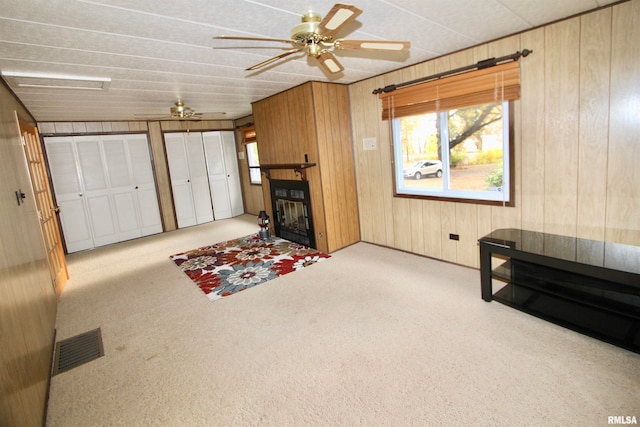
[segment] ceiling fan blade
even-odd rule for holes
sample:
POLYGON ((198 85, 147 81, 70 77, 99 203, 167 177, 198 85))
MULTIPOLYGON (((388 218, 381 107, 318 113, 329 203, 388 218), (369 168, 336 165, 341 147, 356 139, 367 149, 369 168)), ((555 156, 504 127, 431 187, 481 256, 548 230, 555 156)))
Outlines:
POLYGON ((162 120, 169 120, 173 117, 172 116, 168 116, 164 115, 165 116, 155 115, 140 115, 136 114, 135 116, 134 114, 134 119, 139 120, 151 121, 162 120))
POLYGON ((215 36, 211 38, 216 39, 232 40, 253 41, 257 41, 278 42, 296 44, 297 42, 292 39, 268 38, 264 37, 242 36, 228 36, 222 35, 220 36, 215 36))
POLYGON ((325 50, 316 57, 325 70, 332 74, 338 73, 344 70, 344 68, 337 60, 334 55, 330 52, 325 50))
POLYGON ((245 69, 247 71, 254 70, 265 66, 285 57, 303 50, 302 46, 301 48, 296 48, 288 50, 288 51, 276 56, 270 58, 266 60, 249 67, 245 69))
POLYGON ((318 33, 324 36, 333 36, 343 27, 356 19, 356 17, 362 13, 362 10, 352 5, 336 3, 320 23, 317 30, 318 33))
POLYGON ((200 120, 216 120, 221 119, 226 116, 227 112, 207 112, 205 113, 196 113, 193 115, 197 116, 200 120))
POLYGON ((375 50, 398 51, 407 51, 410 47, 410 42, 408 41, 375 40, 345 40, 341 39, 335 41, 334 45, 336 49, 352 49, 375 50))

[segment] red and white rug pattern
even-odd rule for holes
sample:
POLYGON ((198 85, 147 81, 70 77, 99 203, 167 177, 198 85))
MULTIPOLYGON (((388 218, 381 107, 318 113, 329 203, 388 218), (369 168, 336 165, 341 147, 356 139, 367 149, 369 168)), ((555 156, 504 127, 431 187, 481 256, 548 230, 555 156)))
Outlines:
POLYGON ((264 240, 260 239, 256 233, 242 238, 222 242, 170 256, 170 258, 206 295, 212 301, 234 294, 288 273, 293 272, 327 259, 329 255, 311 248, 276 237, 264 240))

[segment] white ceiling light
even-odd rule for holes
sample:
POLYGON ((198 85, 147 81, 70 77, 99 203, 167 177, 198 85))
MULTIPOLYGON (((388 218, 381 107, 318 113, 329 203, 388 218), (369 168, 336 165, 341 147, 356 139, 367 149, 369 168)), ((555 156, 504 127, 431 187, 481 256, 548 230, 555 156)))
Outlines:
POLYGON ((3 70, 2 75, 10 86, 17 88, 36 88, 59 89, 100 90, 107 90, 111 82, 111 78, 91 77, 64 75, 29 73, 4 71, 3 70))

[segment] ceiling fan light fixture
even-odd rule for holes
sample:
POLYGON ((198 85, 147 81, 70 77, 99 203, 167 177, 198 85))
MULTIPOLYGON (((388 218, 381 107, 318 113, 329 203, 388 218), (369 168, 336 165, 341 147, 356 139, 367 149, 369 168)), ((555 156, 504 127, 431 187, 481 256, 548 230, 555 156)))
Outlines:
POLYGON ((320 22, 322 17, 318 14, 310 10, 305 14, 303 15, 301 20, 303 23, 312 22, 320 22))
POLYGON ((322 52, 322 48, 319 44, 311 42, 308 46, 308 50, 307 48, 308 54, 309 56, 318 57, 322 52))
POLYGON ((307 42, 309 39, 314 37, 316 30, 318 26, 318 22, 304 22, 297 25, 292 28, 291 33, 291 38, 298 41, 303 42, 307 42))
POLYGON ((293 44, 293 48, 281 54, 269 58, 245 69, 247 71, 253 71, 267 66, 299 52, 304 52, 309 56, 316 58, 325 71, 331 74, 342 72, 344 68, 331 52, 341 49, 357 49, 377 51, 397 52, 409 50, 410 46, 409 41, 347 40, 343 39, 335 40, 334 37, 361 14, 362 10, 352 5, 336 3, 324 18, 310 11, 302 16, 302 22, 294 26, 291 31, 291 38, 287 40, 261 37, 231 36, 219 36, 214 38, 234 39, 239 40, 275 41, 293 44))
POLYGON ((194 111, 189 107, 185 106, 185 104, 179 101, 175 103, 175 106, 171 107, 170 112, 171 112, 171 116, 178 118, 185 118, 190 117, 194 115, 194 111))

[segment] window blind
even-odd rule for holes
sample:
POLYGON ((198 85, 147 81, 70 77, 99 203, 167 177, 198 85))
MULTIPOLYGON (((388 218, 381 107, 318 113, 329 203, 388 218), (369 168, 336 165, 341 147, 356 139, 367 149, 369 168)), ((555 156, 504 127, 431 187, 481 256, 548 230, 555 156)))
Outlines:
POLYGON ((389 92, 378 94, 382 102, 382 119, 387 120, 397 117, 409 116, 479 105, 519 99, 520 95, 520 70, 518 61, 514 61, 490 67, 463 73, 402 88, 389 92))
POLYGON ((243 136, 243 143, 246 144, 254 142, 258 141, 257 140, 256 135, 255 128, 252 127, 244 131, 243 136))

